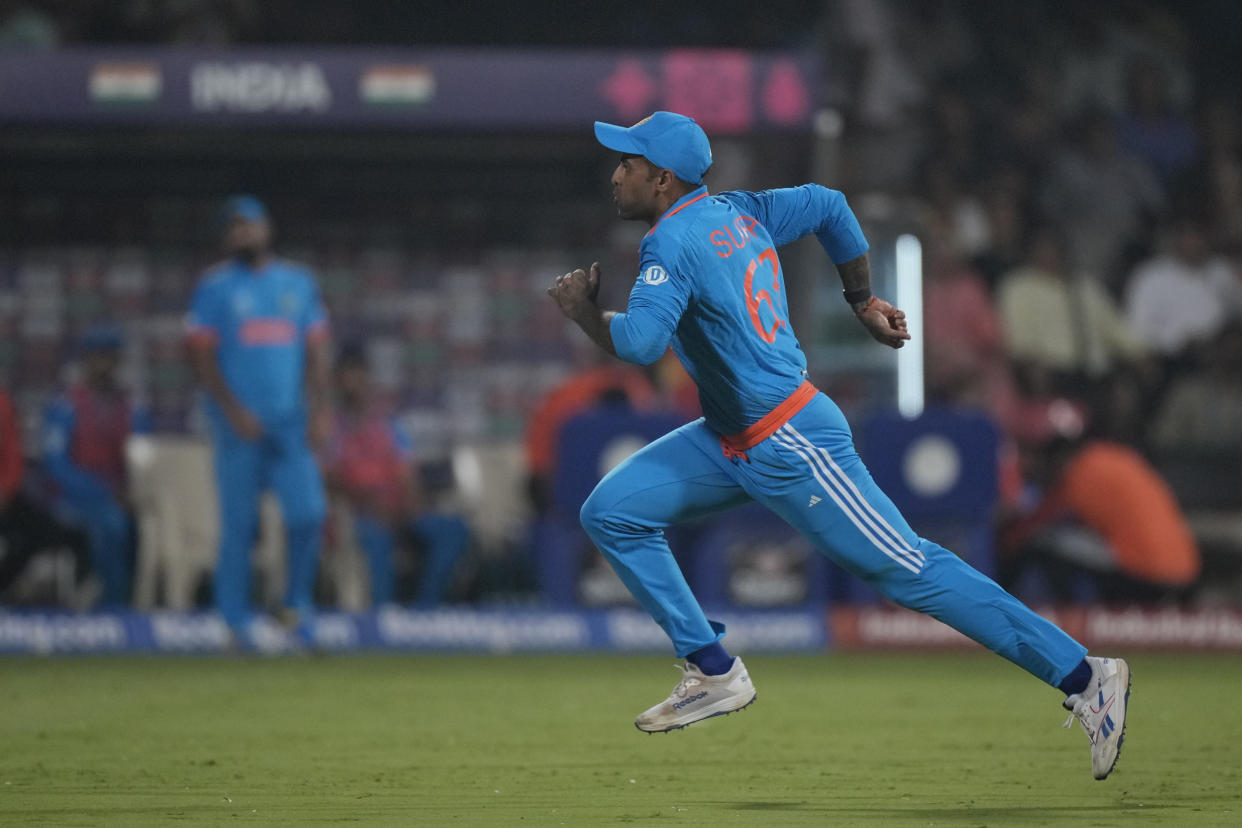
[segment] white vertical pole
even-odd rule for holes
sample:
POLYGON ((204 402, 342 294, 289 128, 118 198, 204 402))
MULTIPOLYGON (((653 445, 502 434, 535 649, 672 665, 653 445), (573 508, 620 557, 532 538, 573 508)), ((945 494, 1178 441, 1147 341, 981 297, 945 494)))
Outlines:
POLYGON ((916 418, 924 410, 924 340, 921 242, 914 235, 906 234, 899 237, 896 242, 896 306, 906 313, 908 325, 912 337, 897 353, 897 403, 900 414, 908 419, 916 418))

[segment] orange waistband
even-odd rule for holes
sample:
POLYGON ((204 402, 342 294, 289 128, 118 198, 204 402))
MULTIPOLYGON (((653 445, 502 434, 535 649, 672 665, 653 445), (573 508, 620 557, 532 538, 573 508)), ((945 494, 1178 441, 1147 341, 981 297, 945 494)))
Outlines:
POLYGON ((744 452, 767 439, 808 404, 813 397, 818 393, 818 389, 809 381, 805 381, 802 385, 761 419, 743 431, 735 434, 721 436, 721 443, 727 450, 736 453, 744 452))

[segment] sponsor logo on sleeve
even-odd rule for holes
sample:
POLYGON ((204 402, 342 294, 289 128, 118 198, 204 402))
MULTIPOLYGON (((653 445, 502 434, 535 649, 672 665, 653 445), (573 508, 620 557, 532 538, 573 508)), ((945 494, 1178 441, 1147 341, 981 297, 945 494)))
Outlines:
POLYGON ((668 275, 664 268, 658 265, 652 265, 645 270, 642 275, 642 281, 650 285, 658 285, 668 281, 668 275))

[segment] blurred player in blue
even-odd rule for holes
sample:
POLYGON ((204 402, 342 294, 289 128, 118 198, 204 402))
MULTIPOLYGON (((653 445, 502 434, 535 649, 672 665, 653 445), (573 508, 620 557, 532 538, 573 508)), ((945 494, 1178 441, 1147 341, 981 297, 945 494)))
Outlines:
POLYGON ((249 604, 250 554, 257 536, 260 494, 270 486, 278 497, 287 534, 288 581, 281 621, 307 644, 310 640, 312 599, 326 509, 322 479, 308 439, 321 440, 330 424, 327 403, 330 364, 327 319, 314 278, 304 268, 275 257, 271 248, 272 229, 265 206, 253 196, 237 196, 226 201, 222 215, 226 260, 207 271, 194 292, 187 325, 195 372, 207 393, 220 507, 221 539, 213 592, 218 609, 242 646, 260 645, 249 604))
POLYGON ((135 406, 117 378, 123 335, 115 325, 99 324, 89 329, 79 341, 81 378, 50 404, 44 417, 43 464, 54 485, 54 507, 62 519, 86 532, 91 561, 102 588, 100 603, 115 608, 129 604, 136 536, 128 502, 125 448, 129 435, 150 430, 145 408, 135 406))
POLYGON ((811 184, 791 189, 710 194, 701 182, 712 162, 708 137, 691 118, 659 111, 630 128, 596 122, 598 142, 622 155, 610 182, 619 216, 651 225, 639 248, 639 272, 624 313, 597 306, 599 263, 562 275, 548 291, 564 314, 605 350, 627 361, 648 365, 671 346, 699 388, 704 417, 671 432, 630 457, 602 479, 581 510, 582 525, 629 589, 671 638, 677 655, 687 659, 682 678, 668 698, 638 716, 636 726, 645 732, 664 732, 748 706, 757 695, 746 669, 721 643, 725 627, 706 618, 664 541, 664 527, 757 499, 806 535, 821 551, 900 605, 930 614, 1066 693, 1065 703, 1091 740, 1093 776, 1103 780, 1115 765, 1125 724, 1130 669, 1122 660, 1087 657, 1085 648, 943 547, 917 536, 873 481, 854 448, 850 428, 838 407, 807 380, 805 355, 792 331, 781 264, 775 249, 813 233, 836 266, 857 319, 877 341, 898 349, 909 337, 904 313, 871 292, 867 242, 842 193, 811 184))

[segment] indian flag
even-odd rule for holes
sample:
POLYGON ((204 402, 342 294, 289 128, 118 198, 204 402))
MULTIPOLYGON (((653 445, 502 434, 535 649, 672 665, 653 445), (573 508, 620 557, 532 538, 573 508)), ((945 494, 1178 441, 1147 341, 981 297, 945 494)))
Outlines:
POLYGON ((162 76, 157 64, 143 63, 102 63, 96 65, 91 73, 89 81, 89 93, 92 101, 104 104, 150 104, 159 98, 162 88, 162 76))
POLYGON ((411 106, 425 103, 433 98, 435 91, 435 78, 430 69, 420 65, 381 65, 369 68, 362 75, 359 82, 359 94, 364 103, 386 106, 411 106))

